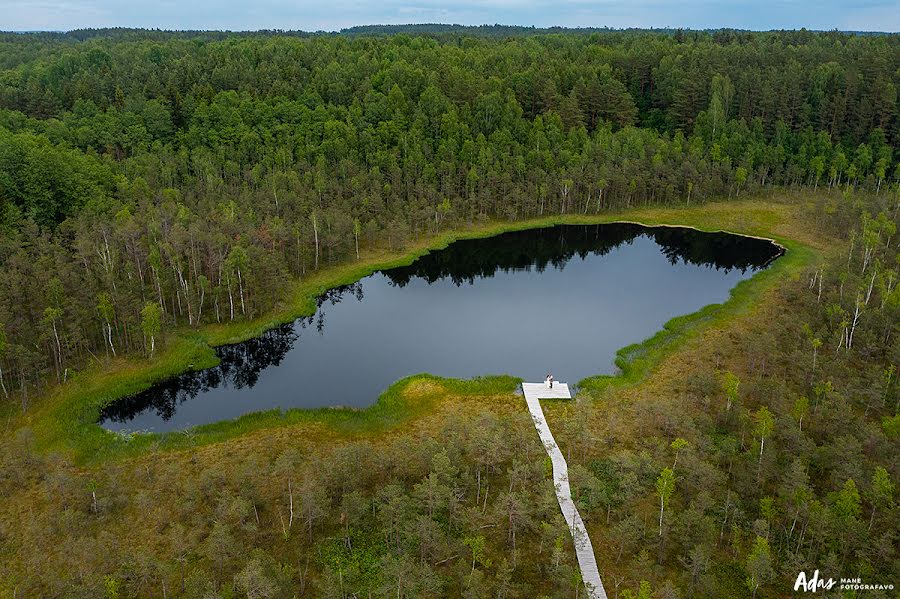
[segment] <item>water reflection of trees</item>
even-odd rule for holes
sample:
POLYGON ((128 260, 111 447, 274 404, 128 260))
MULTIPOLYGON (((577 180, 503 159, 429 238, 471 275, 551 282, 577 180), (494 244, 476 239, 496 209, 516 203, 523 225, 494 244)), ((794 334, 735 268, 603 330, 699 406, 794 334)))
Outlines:
POLYGON ((160 383, 141 393, 118 400, 103 409, 101 413, 101 421, 127 422, 143 411, 152 410, 163 420, 170 420, 175 413, 178 405, 201 394, 223 386, 237 389, 252 388, 258 381, 261 372, 272 366, 278 366, 299 338, 301 330, 314 328, 320 334, 324 333, 325 313, 321 308, 326 305, 336 305, 349 296, 360 301, 364 298, 362 283, 358 282, 328 290, 316 299, 317 310, 314 314, 270 330, 257 337, 238 344, 223 346, 215 349, 221 363, 215 367, 183 374, 160 383))
MULTIPOLYGON (((563 226, 508 233, 487 239, 459 241, 440 251, 423 256, 408 266, 382 271, 393 285, 404 286, 414 278, 421 278, 429 283, 448 278, 458 285, 494 275, 498 271, 544 270, 549 267, 561 270, 575 256, 603 255, 641 236, 651 237, 672 264, 680 262, 726 270, 754 270, 764 266, 780 253, 780 249, 768 241, 720 233, 705 233, 689 229, 660 227, 650 228, 629 224, 563 226)), ((328 290, 318 297, 315 314, 271 330, 258 337, 239 344, 220 347, 216 351, 221 361, 216 367, 175 377, 156 385, 142 393, 116 401, 101 412, 101 420, 128 422, 141 412, 152 410, 165 421, 173 418, 179 404, 218 387, 253 388, 263 370, 278 365, 292 348, 303 330, 314 329, 323 335, 326 322, 326 305, 334 306, 346 298, 363 299, 364 294, 362 281, 328 290)))
POLYGON ((408 266, 384 271, 384 275, 395 285, 404 286, 416 277, 431 283, 448 277, 458 285, 464 282, 472 283, 479 278, 492 277, 498 271, 534 270, 541 272, 549 266, 561 270, 574 256, 603 255, 624 244, 645 235, 653 239, 672 263, 682 262, 727 270, 736 269, 743 271, 762 267, 778 254, 778 248, 769 241, 720 233, 706 233, 684 228, 651 228, 630 224, 608 224, 604 225, 571 225, 506 233, 492 238, 457 241, 444 250, 425 255, 408 266))
POLYGON ((101 420, 110 420, 116 422, 127 422, 137 414, 151 409, 164 420, 169 420, 174 414, 178 405, 212 389, 224 386, 236 388, 252 388, 257 382, 261 372, 271 366, 277 366, 294 344, 299 334, 291 324, 287 324, 268 331, 260 336, 238 344, 219 347, 216 352, 221 361, 216 367, 183 374, 160 383, 141 393, 117 401, 104 408, 101 414, 101 420))
POLYGON ((681 262, 728 271, 737 269, 743 272, 756 270, 762 268, 781 253, 781 249, 767 240, 737 236, 725 233, 706 233, 688 229, 668 228, 652 228, 648 234, 657 244, 673 265, 681 262))
POLYGON ((314 314, 274 328, 257 337, 238 344, 222 346, 215 350, 221 362, 216 367, 183 374, 160 383, 141 393, 118 400, 103 409, 101 413, 101 421, 128 422, 140 413, 151 410, 164 420, 169 420, 175 415, 178 405, 201 394, 220 387, 251 388, 257 383, 261 372, 270 367, 279 365, 287 353, 291 350, 304 329, 314 329, 322 335, 325 325, 325 311, 320 308, 326 305, 336 305, 347 297, 363 300, 363 287, 361 281, 328 290, 316 299, 316 310, 314 314))

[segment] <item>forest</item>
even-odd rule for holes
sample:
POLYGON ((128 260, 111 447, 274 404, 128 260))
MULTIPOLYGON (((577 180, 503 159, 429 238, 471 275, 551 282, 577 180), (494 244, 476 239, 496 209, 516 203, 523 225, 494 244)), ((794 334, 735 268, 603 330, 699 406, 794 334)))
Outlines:
POLYGON ((788 596, 798 570, 837 569, 873 581, 900 583, 896 489, 900 443, 900 261, 898 257, 900 36, 828 32, 652 31, 360 27, 337 34, 164 32, 133 29, 0 35, 0 414, 7 423, 0 447, 0 587, 14 597, 579 597, 578 573, 538 438, 504 378, 481 387, 465 381, 414 380, 387 393, 437 406, 421 423, 380 438, 290 427, 176 453, 159 444, 150 454, 88 466, 47 444, 31 426, 53 393, 124 358, 153 364, 176 337, 198 334, 206 327, 255 321, 282 307, 296 284, 370 254, 398 254, 442 233, 499 223, 672 209, 698 217, 725 200, 737 229, 782 236, 800 243, 781 283, 755 283, 757 307, 695 333, 669 364, 636 387, 589 383, 575 410, 557 406, 547 411, 570 463, 573 490, 594 542, 610 596, 629 598, 788 596), (444 404, 447 396, 461 400, 463 418, 444 404))

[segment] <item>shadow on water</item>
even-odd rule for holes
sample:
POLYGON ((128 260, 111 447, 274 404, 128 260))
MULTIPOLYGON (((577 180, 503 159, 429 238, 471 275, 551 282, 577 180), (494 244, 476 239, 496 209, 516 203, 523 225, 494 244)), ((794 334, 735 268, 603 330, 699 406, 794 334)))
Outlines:
POLYGON ((215 349, 222 363, 215 367, 174 377, 143 392, 111 403, 101 413, 101 425, 113 430, 175 430, 273 408, 370 405, 392 381, 417 372, 460 377, 505 373, 540 380, 546 368, 553 368, 556 379, 575 381, 610 370, 616 349, 651 335, 668 319, 725 299, 730 288, 781 255, 781 249, 769 241, 721 233, 705 233, 689 229, 619 224, 581 226, 568 225, 501 234, 492 238, 460 241, 416 260, 409 266, 380 271, 353 284, 332 289, 318 298, 315 314, 275 328, 252 340, 215 349))
POLYGON ((690 229, 669 227, 651 227, 623 223, 582 226, 565 225, 547 228, 506 233, 487 239, 464 240, 453 243, 443 250, 425 255, 408 266, 382 271, 395 284, 402 286, 416 277, 431 283, 447 277, 458 285, 465 283, 474 284, 476 279, 493 277, 497 272, 530 271, 544 272, 548 266, 562 270, 573 257, 604 256, 621 245, 631 243, 638 237, 647 237, 653 240, 671 264, 682 263, 712 267, 718 270, 738 270, 744 272, 761 268, 781 251, 769 241, 723 233, 704 233, 690 229))

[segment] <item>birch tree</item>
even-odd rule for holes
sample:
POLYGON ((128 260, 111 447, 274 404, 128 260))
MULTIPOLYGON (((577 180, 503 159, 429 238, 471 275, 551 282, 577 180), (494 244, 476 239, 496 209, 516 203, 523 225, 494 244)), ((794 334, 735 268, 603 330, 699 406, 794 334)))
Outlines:
POLYGON ((799 429, 802 433, 802 423, 804 418, 808 412, 809 408, 809 399, 805 396, 800 396, 794 403, 792 410, 792 415, 798 422, 799 429))
POLYGON ((746 566, 748 575, 746 583, 754 598, 760 587, 770 581, 774 575, 769 544, 765 538, 757 536, 754 542, 753 547, 747 559, 746 566))
POLYGON ((730 372, 725 372, 723 382, 726 398, 726 411, 730 411, 732 407, 738 400, 738 391, 740 382, 737 376, 730 372))
POLYGON ((666 504, 673 494, 675 487, 675 478, 673 469, 664 467, 656 481, 656 493, 660 500, 659 529, 659 536, 662 536, 664 510, 666 504))
POLYGON ((157 303, 148 302, 141 311, 141 328, 146 340, 148 337, 150 342, 149 355, 152 356, 155 350, 155 341, 161 330, 161 324, 162 312, 157 303))
POLYGON ((4 382, 3 371, 3 361, 6 356, 8 348, 8 339, 2 322, 0 322, 0 390, 2 390, 4 397, 8 398, 9 394, 4 382))
POLYGON ((318 224, 317 215, 315 211, 313 211, 310 217, 313 226, 315 249, 315 262, 314 260, 315 269, 318 270, 319 262, 319 245, 318 224))
POLYGON ((885 511, 889 509, 894 505, 893 496, 895 485, 891 480, 890 475, 884 467, 877 466, 873 475, 869 497, 872 508, 868 529, 872 528, 877 510, 885 511))
POLYGON ((681 450, 688 447, 689 443, 684 439, 679 437, 672 442, 670 446, 675 452, 675 457, 673 463, 672 470, 674 471, 677 465, 678 456, 681 450))
MULTIPOLYGON (((226 271, 229 277, 236 277, 238 285, 240 305, 242 315, 246 315, 246 310, 244 284, 244 279, 249 267, 249 257, 246 250, 240 246, 234 246, 229 253, 226 263, 226 271)), ((233 319, 233 306, 232 308, 232 321, 233 319)), ((229 294, 231 293, 229 284, 229 294)))
POLYGON ((105 292, 98 295, 98 300, 97 309, 103 322, 105 335, 109 349, 114 358, 117 354, 112 338, 112 330, 111 321, 115 318, 113 305, 109 294, 105 292))
POLYGON ((762 406, 753 416, 755 424, 754 434, 760 439, 760 445, 759 462, 761 463, 766 438, 771 434, 774 428, 774 418, 772 414, 766 406, 762 406))

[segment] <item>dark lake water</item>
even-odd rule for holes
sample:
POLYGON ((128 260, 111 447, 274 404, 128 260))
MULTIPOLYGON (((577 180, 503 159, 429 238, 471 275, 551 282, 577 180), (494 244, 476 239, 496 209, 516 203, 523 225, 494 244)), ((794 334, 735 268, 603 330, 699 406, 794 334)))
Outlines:
POLYGON ((703 233, 683 228, 650 228, 629 224, 563 226, 502 234, 488 239, 460 241, 416 260, 411 266, 376 272, 356 283, 331 290, 319 299, 316 313, 241 344, 218 348, 220 366, 172 378, 139 394, 116 401, 103 410, 100 424, 111 430, 169 431, 227 419, 262 410, 335 406, 366 407, 393 382, 407 375, 426 372, 441 376, 465 378, 489 374, 508 374, 539 382, 551 371, 557 381, 575 383, 588 376, 614 372, 613 360, 618 349, 651 336, 669 319, 726 299, 734 285, 770 263, 782 250, 768 241, 718 233, 703 233))

